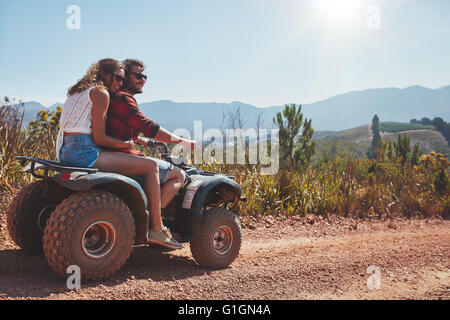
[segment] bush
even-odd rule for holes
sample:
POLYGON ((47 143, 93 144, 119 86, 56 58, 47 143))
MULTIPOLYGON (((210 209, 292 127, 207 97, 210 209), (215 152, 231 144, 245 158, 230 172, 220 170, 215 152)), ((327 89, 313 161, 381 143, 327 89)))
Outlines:
POLYGON ((24 112, 21 103, 17 104, 5 97, 1 102, 0 107, 0 163, 1 167, 0 176, 0 190, 7 191, 12 193, 21 188, 32 181, 32 177, 21 172, 21 167, 19 163, 16 159, 17 156, 25 156, 45 158, 54 158, 55 154, 55 146, 56 136, 58 131, 59 119, 62 109, 58 107, 57 111, 50 112, 44 111, 39 112, 35 121, 31 122, 28 129, 23 129, 23 118, 24 112))

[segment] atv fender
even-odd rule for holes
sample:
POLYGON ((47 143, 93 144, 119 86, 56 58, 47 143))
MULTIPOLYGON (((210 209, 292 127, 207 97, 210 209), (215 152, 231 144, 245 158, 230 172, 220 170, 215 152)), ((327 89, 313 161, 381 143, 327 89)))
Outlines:
POLYGON ((68 171, 54 175, 52 179, 61 186, 67 189, 78 192, 85 192, 94 189, 100 189, 110 191, 125 201, 132 212, 135 220, 136 228, 136 244, 146 243, 149 224, 148 203, 146 196, 142 188, 137 181, 123 175, 112 173, 100 172, 88 174, 89 173, 75 171, 69 173, 68 171))
POLYGON ((208 200, 214 197, 224 198, 222 197, 219 190, 224 187, 227 191, 227 199, 223 199, 231 202, 235 202, 239 201, 242 191, 240 185, 226 176, 222 175, 205 176, 203 175, 195 175, 191 176, 193 181, 188 185, 184 197, 182 208, 189 210, 190 214, 189 232, 194 238, 198 233, 203 213, 204 206, 208 204, 208 200))

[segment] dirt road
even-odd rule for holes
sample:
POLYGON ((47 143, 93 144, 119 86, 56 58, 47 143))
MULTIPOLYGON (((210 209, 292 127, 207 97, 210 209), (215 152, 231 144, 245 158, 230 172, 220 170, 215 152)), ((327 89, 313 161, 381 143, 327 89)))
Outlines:
POLYGON ((81 283, 81 290, 68 290, 65 279, 58 278, 47 265, 44 257, 26 255, 13 244, 5 234, 4 225, 0 239, 0 299, 213 299, 268 299, 450 299, 450 221, 436 219, 426 220, 401 220, 380 222, 358 221, 334 217, 330 221, 315 217, 281 219, 268 218, 262 221, 254 221, 248 218, 243 219, 244 235, 240 257, 226 270, 212 270, 198 267, 191 256, 188 246, 179 251, 163 252, 156 248, 144 246, 135 247, 129 260, 119 273, 106 281, 91 283, 81 283))

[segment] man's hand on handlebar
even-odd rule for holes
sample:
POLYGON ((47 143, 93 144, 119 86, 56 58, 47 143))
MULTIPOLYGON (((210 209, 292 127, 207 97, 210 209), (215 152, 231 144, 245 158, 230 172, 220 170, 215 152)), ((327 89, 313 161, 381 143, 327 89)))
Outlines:
MULTIPOLYGON (((176 145, 180 145, 186 150, 194 151, 196 146, 196 141, 182 137, 180 137, 178 141, 174 142, 176 145)), ((154 140, 146 137, 140 136, 138 136, 134 141, 135 144, 144 146, 145 147, 152 146, 157 142, 154 140)))
POLYGON ((153 140, 145 137, 139 136, 138 136, 136 140, 135 138, 135 143, 139 145, 141 145, 145 147, 146 147, 152 144, 153 142, 153 140))
POLYGON ((136 143, 132 140, 127 140, 129 141, 125 141, 126 146, 125 149, 129 149, 130 150, 134 148, 134 144, 136 143))

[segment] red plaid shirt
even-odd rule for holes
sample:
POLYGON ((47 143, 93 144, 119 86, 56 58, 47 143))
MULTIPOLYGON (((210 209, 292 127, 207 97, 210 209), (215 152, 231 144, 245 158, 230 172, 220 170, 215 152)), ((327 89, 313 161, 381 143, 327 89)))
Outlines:
MULTIPOLYGON (((160 127, 158 124, 148 118, 140 112, 136 101, 132 95, 123 91, 118 91, 111 99, 107 114, 106 127, 106 134, 117 139, 125 141, 134 140, 142 133, 147 137, 154 138, 160 127)), ((141 152, 137 150, 129 150, 125 149, 119 151, 134 154, 141 154, 141 152)))

